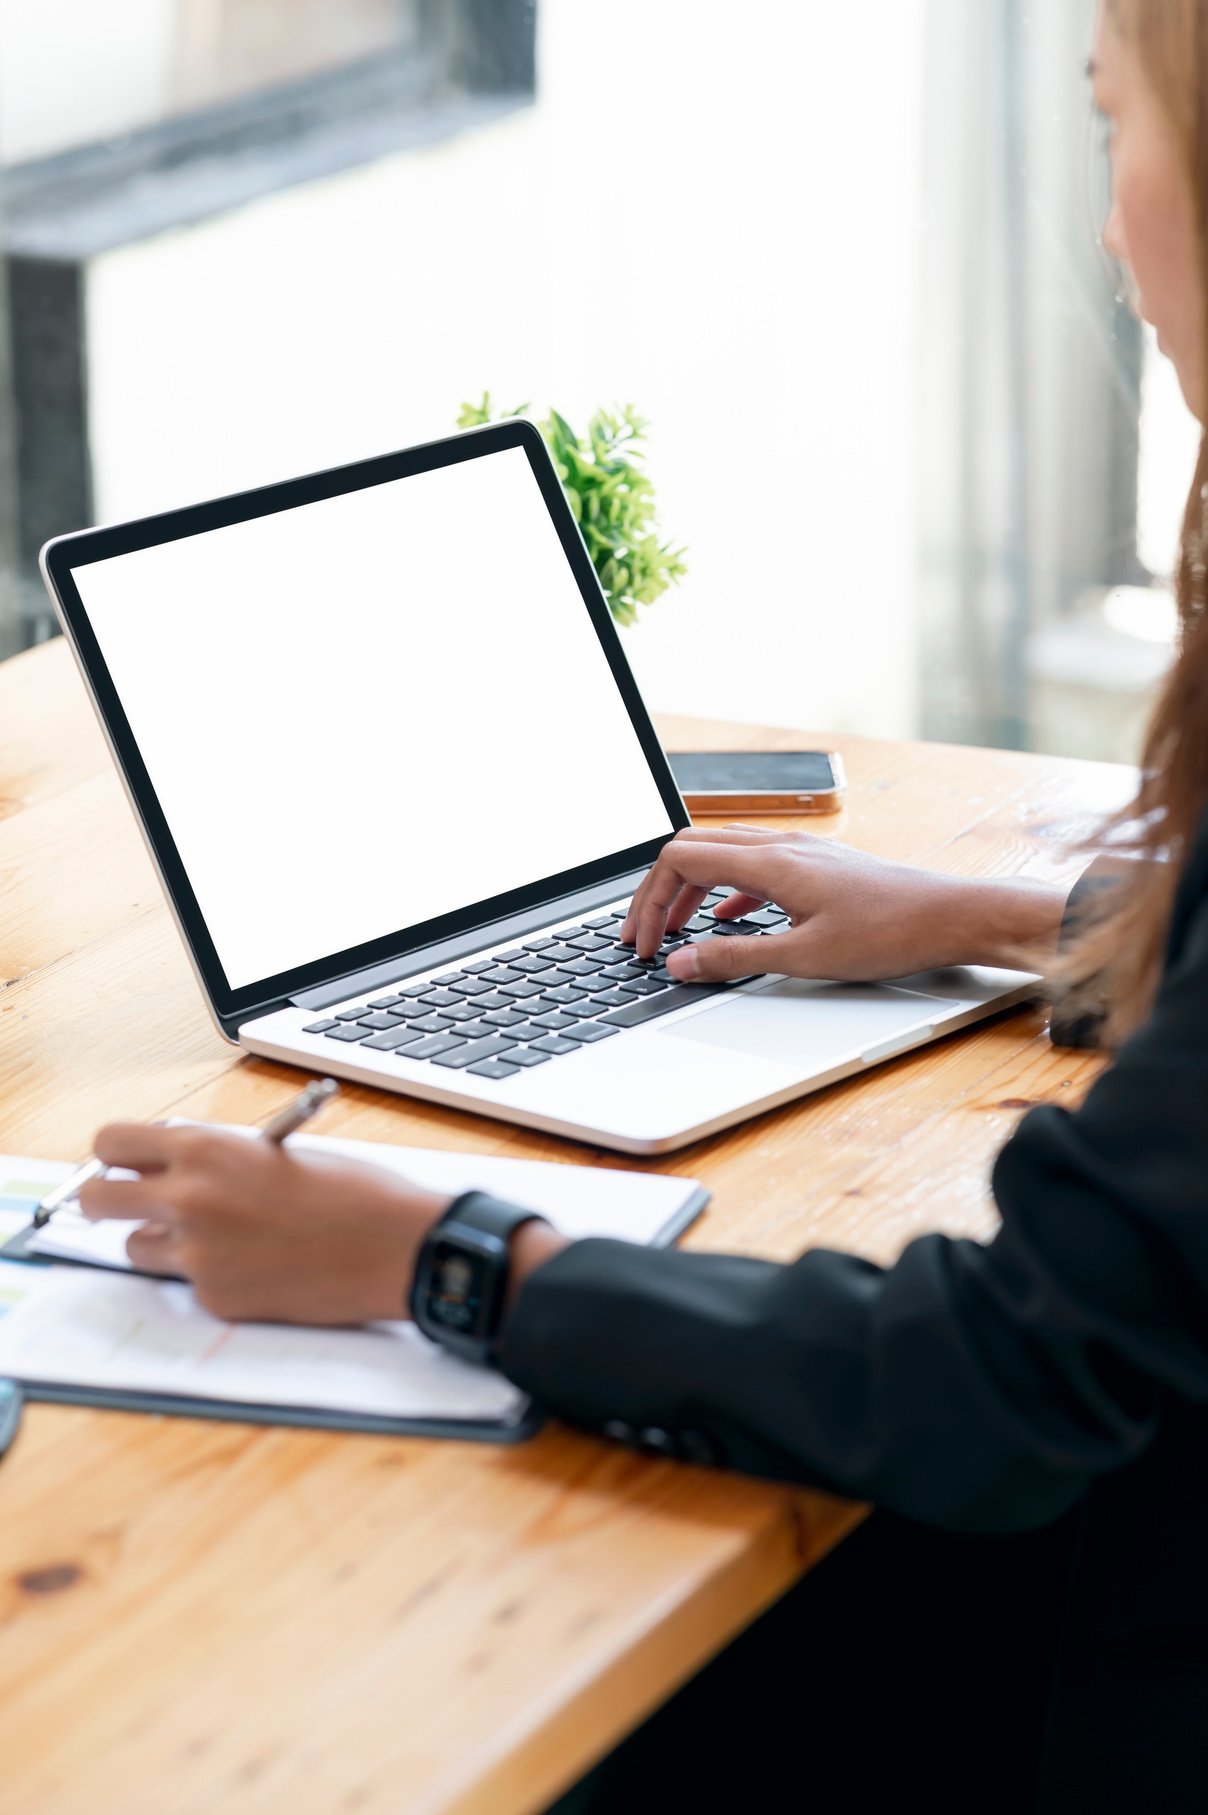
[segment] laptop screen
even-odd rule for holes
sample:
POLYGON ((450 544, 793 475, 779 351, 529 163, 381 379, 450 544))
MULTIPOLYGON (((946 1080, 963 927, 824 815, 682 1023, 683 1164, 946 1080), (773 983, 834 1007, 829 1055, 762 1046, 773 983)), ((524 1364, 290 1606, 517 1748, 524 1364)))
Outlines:
POLYGON ((609 653, 588 609, 525 447, 515 445, 109 555, 71 563, 87 621, 230 989, 311 969, 321 960, 433 922, 668 836, 680 822, 653 770, 609 653))

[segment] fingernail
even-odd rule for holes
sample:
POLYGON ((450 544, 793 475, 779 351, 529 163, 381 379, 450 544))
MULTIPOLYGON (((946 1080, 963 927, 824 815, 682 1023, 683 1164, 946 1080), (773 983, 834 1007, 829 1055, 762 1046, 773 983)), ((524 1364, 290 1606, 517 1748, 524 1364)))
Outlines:
POLYGON ((696 980, 700 975, 700 954, 694 945, 689 944, 674 951, 667 958, 667 968, 671 974, 683 980, 696 980))

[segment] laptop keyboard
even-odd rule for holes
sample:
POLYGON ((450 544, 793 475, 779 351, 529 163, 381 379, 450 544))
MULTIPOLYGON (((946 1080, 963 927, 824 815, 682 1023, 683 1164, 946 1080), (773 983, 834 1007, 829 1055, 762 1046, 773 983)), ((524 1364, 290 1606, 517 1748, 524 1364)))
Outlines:
POLYGON ((309 1024, 303 1031, 351 1046, 355 1045, 500 1082, 575 1052, 728 988, 731 984, 680 984, 665 969, 666 956, 680 945, 718 937, 766 934, 784 929, 789 916, 771 905, 741 920, 717 921, 710 910, 729 891, 713 891, 681 932, 664 940, 655 958, 644 962, 618 940, 625 912, 608 912, 425 981, 412 983, 309 1024))

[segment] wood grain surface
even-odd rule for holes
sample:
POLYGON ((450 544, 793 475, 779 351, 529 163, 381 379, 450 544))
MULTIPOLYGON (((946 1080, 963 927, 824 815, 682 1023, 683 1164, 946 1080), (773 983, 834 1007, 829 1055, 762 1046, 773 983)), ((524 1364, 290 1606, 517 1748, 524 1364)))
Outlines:
MULTIPOLYGON (((836 1543, 863 1514, 832 1497, 646 1459, 556 1426, 518 1449, 279 1430, 34 1405, 0 1476, 0 1812, 4 1815, 218 1815, 286 1811, 291 1815, 527 1815, 543 1806, 836 1543)), ((239 1056, 213 1029, 64 644, 56 642, 0 666, 0 1150, 74 1159, 111 1116, 261 1120, 299 1088, 299 1072, 239 1056)), ((986 1179, 993 1154, 1031 1103, 1078 1100, 1098 1062, 1052 1049, 1036 1011, 1015 1012, 650 1166, 700 1177, 714 1196, 689 1245, 788 1259, 817 1242, 884 1259, 925 1228, 983 1235, 994 1226, 986 1179)), ((1128 792, 1127 771, 1069 760, 663 719, 668 748, 838 746, 849 768, 850 802, 842 814, 801 824, 884 854, 967 874, 1006 872, 1072 879, 1084 861, 1067 844, 1128 792)), ((347 1085, 324 1130, 362 1138, 611 1166, 634 1161, 347 1085)))

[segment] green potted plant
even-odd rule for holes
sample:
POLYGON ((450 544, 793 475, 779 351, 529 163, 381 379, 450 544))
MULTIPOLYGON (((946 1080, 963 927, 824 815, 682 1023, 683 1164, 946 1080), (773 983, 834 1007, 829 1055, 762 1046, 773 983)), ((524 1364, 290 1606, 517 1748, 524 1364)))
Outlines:
MULTIPOLYGON (((636 623, 640 607, 649 606, 685 574, 684 549, 659 540, 653 484, 644 468, 646 423, 630 404, 615 412, 599 410, 592 416, 584 439, 554 410, 538 425, 563 484, 614 619, 623 626, 636 623)), ((525 415, 528 405, 494 415, 489 392, 479 402, 462 404, 457 427, 473 428, 503 417, 525 415)))

